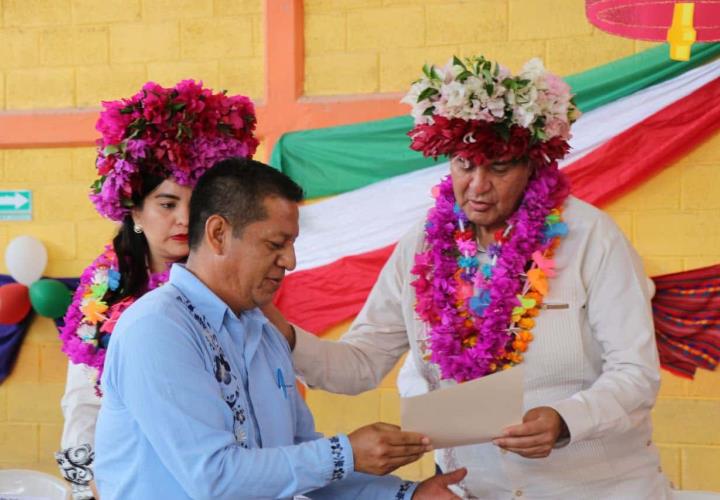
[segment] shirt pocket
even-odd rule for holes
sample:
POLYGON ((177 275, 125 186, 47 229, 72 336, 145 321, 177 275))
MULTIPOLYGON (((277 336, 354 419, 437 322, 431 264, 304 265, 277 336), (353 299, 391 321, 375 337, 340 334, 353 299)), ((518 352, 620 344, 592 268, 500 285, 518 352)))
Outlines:
POLYGON ((533 338, 525 355, 526 371, 525 379, 526 405, 537 406, 566 398, 582 389, 585 358, 582 319, 585 313, 585 293, 571 284, 561 283, 551 283, 550 292, 544 301, 539 314, 535 319, 535 326, 532 330, 533 338))

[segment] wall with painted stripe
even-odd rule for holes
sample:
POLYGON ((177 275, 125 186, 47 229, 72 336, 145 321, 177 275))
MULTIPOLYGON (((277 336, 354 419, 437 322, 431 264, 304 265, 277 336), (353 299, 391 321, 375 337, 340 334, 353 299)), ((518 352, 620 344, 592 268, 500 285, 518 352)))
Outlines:
MULTIPOLYGON (((149 77, 167 85, 185 76, 204 80, 207 84, 271 101, 265 93, 265 49, 284 34, 274 29, 263 38, 263 3, 259 0, 116 0, 99 3, 82 0, 3 0, 0 7, 0 118, 5 119, 19 111, 36 114, 96 106, 100 100, 130 94, 149 77)), ((401 0, 309 0, 304 3, 304 76, 299 86, 328 110, 335 110, 331 95, 351 94, 358 103, 397 99, 374 93, 403 92, 424 62, 443 62, 452 54, 484 53, 516 69, 530 56, 543 56, 551 69, 561 74, 574 73, 644 49, 648 45, 598 33, 585 20, 580 0, 405 1, 401 0)), ((720 262, 720 137, 716 136, 692 153, 606 208, 641 252, 649 274, 659 274, 720 262)), ((107 240, 114 227, 97 217, 84 194, 93 176, 93 148, 86 141, 84 148, 65 143, 53 148, 0 149, 0 183, 2 189, 29 188, 35 192, 36 207, 33 222, 0 224, 0 251, 13 236, 31 233, 44 241, 50 253, 49 276, 76 276, 107 240)), ((27 337, 14 373, 0 388, 0 468, 25 467, 56 473, 52 453, 58 446, 62 423, 58 402, 64 386, 65 363, 51 322, 38 318, 27 337)), ((692 383, 665 373, 656 414, 656 439, 662 451, 664 469, 677 485, 693 489, 720 489, 720 432, 714 422, 720 413, 720 373, 701 372, 692 383)), ((322 432, 346 431, 376 420, 399 421, 393 374, 376 390, 352 399, 309 390, 308 399, 322 432)), ((410 478, 422 478, 433 472, 430 456, 402 470, 410 478)), ((285 129, 314 127, 324 116, 314 115, 301 126, 288 122, 285 129)), ((336 116, 344 122, 354 121, 359 106, 336 116)), ((389 111, 383 117, 401 112, 398 106, 387 104, 389 111)), ((339 326, 330 335, 342 333, 339 326)))

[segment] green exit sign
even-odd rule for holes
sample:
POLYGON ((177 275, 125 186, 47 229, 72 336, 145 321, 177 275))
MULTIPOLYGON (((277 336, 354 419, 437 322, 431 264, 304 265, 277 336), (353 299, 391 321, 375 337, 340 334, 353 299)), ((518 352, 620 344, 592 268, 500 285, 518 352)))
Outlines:
POLYGON ((32 194, 30 190, 0 190, 0 220, 31 220, 32 216, 32 194))

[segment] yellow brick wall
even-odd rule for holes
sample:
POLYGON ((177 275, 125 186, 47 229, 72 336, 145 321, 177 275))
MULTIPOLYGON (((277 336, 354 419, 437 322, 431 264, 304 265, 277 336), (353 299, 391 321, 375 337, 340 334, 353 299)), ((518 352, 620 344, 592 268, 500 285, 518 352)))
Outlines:
POLYGON ((164 85, 171 85, 184 78, 197 79, 214 88, 262 99, 264 92, 264 44, 261 0, 5 0, 0 5, 0 109, 13 110, 98 106, 101 100, 126 96, 137 91, 142 83, 150 79, 164 85))
MULTIPOLYGON (((2 189, 29 188, 33 191, 34 212, 32 221, 0 223, 0 249, 4 249, 10 239, 23 234, 29 234, 41 239, 48 251, 49 263, 45 274, 52 276, 78 276, 82 270, 99 252, 114 232, 114 224, 99 218, 87 197, 88 187, 93 177, 94 148, 56 148, 58 149, 0 150, 0 185, 2 189)), ((14 467, 35 469, 58 474, 52 453, 58 448, 63 422, 59 404, 64 388, 67 358, 61 353, 54 324, 49 319, 37 318, 33 323, 23 344, 12 375, 0 386, 0 468, 14 467)), ((0 264, 0 272, 7 273, 4 260, 0 264)))
POLYGON ((305 4, 305 19, 306 69, 305 92, 309 95, 345 94, 406 91, 410 82, 420 76, 420 69, 425 62, 444 64, 454 54, 465 56, 481 53, 506 65, 516 72, 529 58, 539 56, 558 74, 569 75, 645 49, 649 44, 611 36, 597 30, 586 21, 582 0, 307 0, 305 4))
MULTIPOLYGON (((634 191, 606 207, 628 236, 644 259, 647 272, 654 275, 690 269, 720 263, 720 148, 720 135, 716 135, 699 148, 634 191)), ((665 470, 675 483, 685 489, 703 489, 720 491, 720 478, 716 472, 720 467, 720 434, 715 424, 720 414, 720 371, 711 372, 700 370, 694 381, 688 381, 663 371, 659 400, 653 414, 655 427, 655 440, 659 445, 665 470)))

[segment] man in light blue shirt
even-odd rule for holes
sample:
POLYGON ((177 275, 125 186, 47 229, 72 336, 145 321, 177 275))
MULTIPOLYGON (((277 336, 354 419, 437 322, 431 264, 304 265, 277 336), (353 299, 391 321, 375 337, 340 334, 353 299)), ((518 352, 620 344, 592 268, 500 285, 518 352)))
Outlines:
POLYGON ((295 376, 287 342, 258 309, 270 301, 286 272, 295 266, 293 243, 298 233, 298 205, 303 191, 283 174, 252 160, 229 159, 218 164, 204 175, 192 194, 189 231, 190 253, 186 266, 174 264, 167 284, 143 296, 122 315, 112 335, 102 380, 104 396, 96 431, 96 479, 102 500, 288 498, 304 493, 312 499, 391 499, 456 498, 446 487, 462 478, 464 471, 438 476, 417 484, 394 477, 363 474, 385 474, 420 457, 430 447, 421 435, 403 433, 384 423, 365 427, 350 434, 324 438, 314 430, 313 418, 294 384, 295 376))

